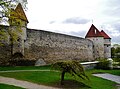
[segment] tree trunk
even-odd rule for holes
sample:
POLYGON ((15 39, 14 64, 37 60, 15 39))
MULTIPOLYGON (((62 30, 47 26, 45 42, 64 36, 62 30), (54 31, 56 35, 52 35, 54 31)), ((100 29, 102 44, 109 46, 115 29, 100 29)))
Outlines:
POLYGON ((61 85, 63 85, 64 78, 65 72, 66 71, 62 71, 61 78, 61 85))
POLYGON ((10 40, 11 52, 11 57, 13 54, 13 40, 11 36, 10 40))

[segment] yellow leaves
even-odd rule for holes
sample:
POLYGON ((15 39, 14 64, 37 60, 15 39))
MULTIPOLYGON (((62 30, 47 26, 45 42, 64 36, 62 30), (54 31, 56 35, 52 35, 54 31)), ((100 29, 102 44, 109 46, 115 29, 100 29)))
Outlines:
POLYGON ((10 41, 14 41, 12 43, 18 42, 17 41, 20 37, 21 39, 22 34, 22 30, 20 26, 16 27, 10 28, 12 27, 10 27, 8 32, 12 40, 10 41))
POLYGON ((8 36, 5 30, 1 29, 0 30, 0 46, 1 46, 5 45, 3 43, 3 41, 6 41, 8 37, 8 36))
POLYGON ((0 33, 0 38, 2 39, 7 37, 6 34, 5 30, 2 30, 1 28, 0 33))
POLYGON ((1 30, 0 28, 0 46, 3 46, 4 43, 9 42, 11 43, 9 44, 13 43, 11 44, 16 43, 19 41, 17 40, 21 38, 23 34, 23 29, 22 31, 21 26, 16 26, 18 27, 14 26, 10 26, 9 29, 6 29, 4 26, 1 30))
POLYGON ((10 17, 8 18, 13 20, 14 19, 19 19, 23 21, 28 22, 27 18, 25 14, 21 4, 19 3, 15 10, 11 10, 10 13, 10 17))

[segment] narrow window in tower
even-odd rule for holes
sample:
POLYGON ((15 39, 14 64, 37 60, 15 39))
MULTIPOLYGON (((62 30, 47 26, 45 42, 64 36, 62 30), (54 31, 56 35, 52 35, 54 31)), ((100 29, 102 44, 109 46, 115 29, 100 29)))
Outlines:
POLYGON ((96 28, 95 30, 95 35, 96 33, 96 28))

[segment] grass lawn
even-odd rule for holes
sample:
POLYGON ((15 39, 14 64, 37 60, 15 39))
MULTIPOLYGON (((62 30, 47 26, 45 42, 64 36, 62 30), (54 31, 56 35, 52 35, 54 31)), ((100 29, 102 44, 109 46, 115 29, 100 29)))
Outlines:
POLYGON ((37 66, 15 66, 11 67, 13 66, 7 67, 0 67, 0 71, 15 70, 40 70, 38 69, 43 70, 49 70, 50 69, 50 65, 46 65, 48 66, 39 66, 41 67, 37 66))
POLYGON ((102 70, 98 69, 100 70, 94 69, 96 70, 90 70, 91 73, 108 73, 120 76, 120 70, 117 69, 113 70, 102 70))
MULTIPOLYGON (((86 80, 84 81, 78 78, 79 77, 73 78, 71 75, 67 74, 65 76, 65 85, 61 86, 60 86, 59 82, 60 84, 60 72, 50 71, 36 71, 22 72, 18 72, 0 73, 1 77, 2 76, 12 77, 17 79, 24 80, 37 83, 40 84, 51 86, 60 87, 65 87, 75 89, 89 89, 90 86, 91 88, 92 89, 116 89, 116 83, 100 78, 92 76, 92 73, 99 72, 104 72, 115 73, 116 75, 118 74, 119 76, 120 70, 88 70, 87 69, 86 74, 89 76, 90 80, 86 80)), ((48 66, 46 67, 27 67, 29 68, 25 67, 17 67, 13 68, 13 70, 22 69, 33 69, 31 70, 35 69, 37 70, 38 69, 44 69, 46 70, 51 68, 48 66)), ((12 67, 8 68, 10 67, 6 67, 3 68, 1 67, 0 69, 4 70, 4 69, 5 68, 5 70, 8 70, 8 69, 12 70, 12 67)))
POLYGON ((22 88, 10 85, 5 84, 1 84, 0 82, 0 89, 25 89, 23 88, 22 88))

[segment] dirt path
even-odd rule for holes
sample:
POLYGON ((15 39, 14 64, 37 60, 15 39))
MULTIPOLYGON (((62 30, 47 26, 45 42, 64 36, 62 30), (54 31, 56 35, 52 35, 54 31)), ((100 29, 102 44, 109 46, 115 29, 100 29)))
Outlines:
POLYGON ((59 89, 61 88, 56 88, 42 85, 37 84, 25 81, 19 80, 12 78, 4 77, 0 76, 0 83, 2 83, 10 85, 18 86, 22 88, 31 89, 59 89))

